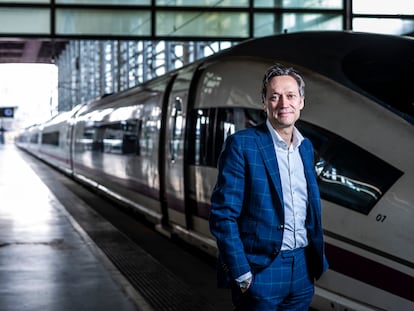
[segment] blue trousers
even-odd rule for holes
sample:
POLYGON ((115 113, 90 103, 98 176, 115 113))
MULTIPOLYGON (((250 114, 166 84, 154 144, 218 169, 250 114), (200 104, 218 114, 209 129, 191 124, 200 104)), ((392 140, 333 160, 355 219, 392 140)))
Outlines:
POLYGON ((314 294, 314 282, 310 279, 308 271, 305 251, 303 248, 294 250, 281 251, 269 266, 253 275, 253 280, 248 290, 243 294, 236 284, 232 289, 232 294, 233 302, 236 311, 266 311, 275 310, 304 311, 308 310, 314 294))

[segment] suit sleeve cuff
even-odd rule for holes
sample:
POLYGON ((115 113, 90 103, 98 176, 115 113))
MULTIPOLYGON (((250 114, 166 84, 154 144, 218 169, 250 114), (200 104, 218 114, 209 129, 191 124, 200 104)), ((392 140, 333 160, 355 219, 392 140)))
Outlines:
POLYGON ((242 275, 235 279, 236 282, 239 283, 240 283, 249 279, 252 278, 252 274, 250 271, 242 275))

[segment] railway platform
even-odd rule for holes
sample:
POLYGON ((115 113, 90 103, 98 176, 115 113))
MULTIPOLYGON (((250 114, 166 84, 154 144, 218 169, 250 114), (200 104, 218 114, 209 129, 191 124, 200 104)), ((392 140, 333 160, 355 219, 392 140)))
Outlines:
POLYGON ((151 310, 136 292, 132 290, 119 274, 104 257, 88 236, 64 208, 39 178, 23 160, 13 144, 1 144, 0 149, 0 276, 1 281, 0 294, 0 310, 8 311, 73 310, 123 310, 127 311, 140 310, 151 310))
POLYGON ((207 310, 215 310, 186 284, 177 279, 169 270, 131 241, 123 234, 73 194, 66 193, 62 188, 58 194, 50 190, 50 184, 55 177, 43 175, 31 167, 33 158, 10 143, 0 145, 0 279, 2 284, 0 288, 0 311, 34 311, 57 310, 61 311, 84 310, 118 311, 207 310))

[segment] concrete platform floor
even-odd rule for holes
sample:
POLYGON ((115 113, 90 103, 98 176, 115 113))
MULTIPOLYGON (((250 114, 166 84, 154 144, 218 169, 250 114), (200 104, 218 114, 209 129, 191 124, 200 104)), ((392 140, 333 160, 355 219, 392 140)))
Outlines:
POLYGON ((99 251, 39 178, 21 158, 15 145, 0 145, 0 310, 5 311, 41 310, 66 311, 81 310, 120 311, 151 310, 129 286, 99 251))

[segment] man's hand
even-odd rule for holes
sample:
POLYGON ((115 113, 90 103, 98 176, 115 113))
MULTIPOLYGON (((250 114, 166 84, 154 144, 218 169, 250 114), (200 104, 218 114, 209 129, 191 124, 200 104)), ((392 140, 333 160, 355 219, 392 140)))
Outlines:
POLYGON ((250 286, 252 281, 252 277, 248 278, 248 279, 244 281, 239 283, 239 286, 242 293, 244 293, 248 290, 250 286))

